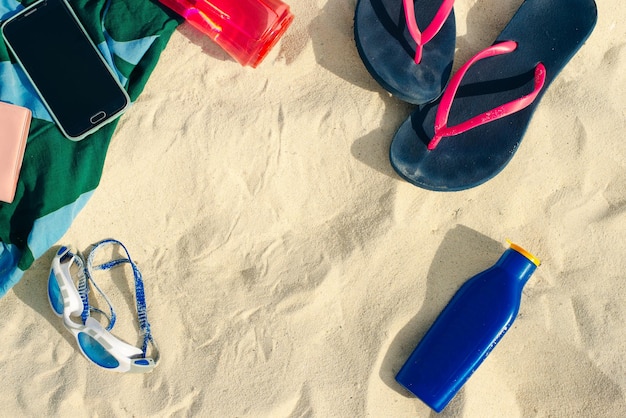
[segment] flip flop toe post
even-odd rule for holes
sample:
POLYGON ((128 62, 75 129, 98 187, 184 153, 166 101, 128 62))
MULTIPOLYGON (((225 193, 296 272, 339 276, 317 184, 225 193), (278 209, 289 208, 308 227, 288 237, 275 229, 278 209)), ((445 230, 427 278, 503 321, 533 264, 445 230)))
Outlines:
POLYGON ((423 104, 433 101, 440 95, 450 76, 455 48, 456 32, 453 9, 454 0, 358 0, 355 13, 354 35, 358 52, 369 73, 382 87, 399 99, 414 104, 423 104))
POLYGON ((419 107, 402 125, 393 138, 390 150, 391 164, 401 177, 415 185, 429 190, 456 191, 478 186, 497 175, 509 162, 519 147, 534 111, 547 88, 582 45, 594 28, 597 18, 597 9, 593 0, 526 0, 492 46, 480 52, 460 68, 451 79, 442 96, 437 102, 419 107))

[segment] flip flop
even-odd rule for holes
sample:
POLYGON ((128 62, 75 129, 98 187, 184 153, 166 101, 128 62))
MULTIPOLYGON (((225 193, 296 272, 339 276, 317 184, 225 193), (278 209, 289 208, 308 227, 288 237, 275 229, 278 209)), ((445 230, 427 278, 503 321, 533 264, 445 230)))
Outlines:
POLYGON ((494 177, 507 165, 520 145, 533 113, 549 85, 582 45, 594 28, 597 18, 597 10, 594 0, 526 0, 492 46, 480 52, 459 69, 450 81, 440 100, 434 103, 420 107, 403 123, 393 138, 390 150, 391 164, 401 177, 413 184, 426 189, 440 191, 456 191, 475 187, 494 177))
POLYGON ((404 101, 415 104, 423 104, 433 101, 440 95, 450 76, 455 48, 456 32, 453 8, 454 0, 359 0, 356 6, 354 32, 357 49, 365 66, 374 79, 391 94, 404 101))

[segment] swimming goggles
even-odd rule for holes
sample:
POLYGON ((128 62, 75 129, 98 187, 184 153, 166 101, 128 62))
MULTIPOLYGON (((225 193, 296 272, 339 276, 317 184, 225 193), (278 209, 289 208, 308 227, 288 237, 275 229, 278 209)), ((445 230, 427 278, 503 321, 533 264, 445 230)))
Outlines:
POLYGON ((48 282, 48 298, 51 306, 56 315, 63 318, 63 324, 75 337, 80 350, 87 359, 100 367, 119 372, 143 373, 152 371, 158 361, 158 349, 151 334, 147 314, 142 276, 137 266, 132 260, 125 246, 117 240, 107 239, 94 244, 86 263, 81 254, 74 254, 66 247, 61 247, 53 259, 48 282), (93 280, 93 270, 107 270, 124 263, 129 263, 132 267, 134 277, 136 304, 140 331, 143 336, 143 345, 141 349, 120 340, 110 332, 115 324, 116 316, 110 301, 93 280), (93 267, 94 253, 105 245, 119 245, 126 254, 125 258, 115 259, 93 267), (90 305, 88 299, 89 287, 95 288, 109 305, 110 315, 90 305), (97 312, 105 316, 110 322, 105 329, 101 323, 91 316, 91 312, 97 312), (148 345, 152 347, 151 354, 154 358, 146 357, 148 345), (78 285, 76 285, 71 273, 74 272, 78 285))

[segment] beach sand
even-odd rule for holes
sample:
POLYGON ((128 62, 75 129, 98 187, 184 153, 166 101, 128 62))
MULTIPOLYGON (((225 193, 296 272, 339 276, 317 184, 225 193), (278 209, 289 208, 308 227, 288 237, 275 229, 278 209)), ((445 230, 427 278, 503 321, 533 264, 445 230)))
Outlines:
MULTIPOLYGON (((390 96, 369 76, 356 51, 353 36, 354 0, 289 0, 295 21, 258 69, 243 68, 207 38, 185 23, 174 33, 142 95, 121 120, 110 147, 99 188, 59 243, 82 249, 108 236, 124 242, 144 275, 149 320, 162 357, 156 370, 146 375, 122 375, 97 368, 82 357, 74 340, 48 306, 46 282, 55 247, 51 248, 0 302, 3 311, 0 399, 1 416, 144 417, 423 417, 437 415, 398 385, 393 378, 440 311, 465 280, 496 262, 510 238, 543 261, 524 289, 519 317, 492 353, 443 412, 441 417, 626 417, 626 148, 623 141, 626 128, 626 11, 617 0, 598 0, 599 19, 594 33, 546 92, 516 155, 498 176, 477 188, 442 194, 414 187, 396 176, 387 156, 392 136, 414 107, 390 96)), ((492 42, 522 1, 457 1, 457 51, 454 68, 492 42)), ((118 317, 117 336, 137 344, 131 276, 126 269, 127 288, 103 275, 98 278, 115 305, 118 317)))

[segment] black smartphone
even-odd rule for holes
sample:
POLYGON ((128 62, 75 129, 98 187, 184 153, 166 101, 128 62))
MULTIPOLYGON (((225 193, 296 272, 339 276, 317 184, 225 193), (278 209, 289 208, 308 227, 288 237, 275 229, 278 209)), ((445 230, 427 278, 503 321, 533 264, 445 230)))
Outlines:
POLYGON ((72 140, 80 140, 123 113, 130 104, 130 99, 113 72, 92 41, 69 5, 65 0, 40 0, 4 22, 1 31, 7 46, 24 70, 64 136, 72 140))

